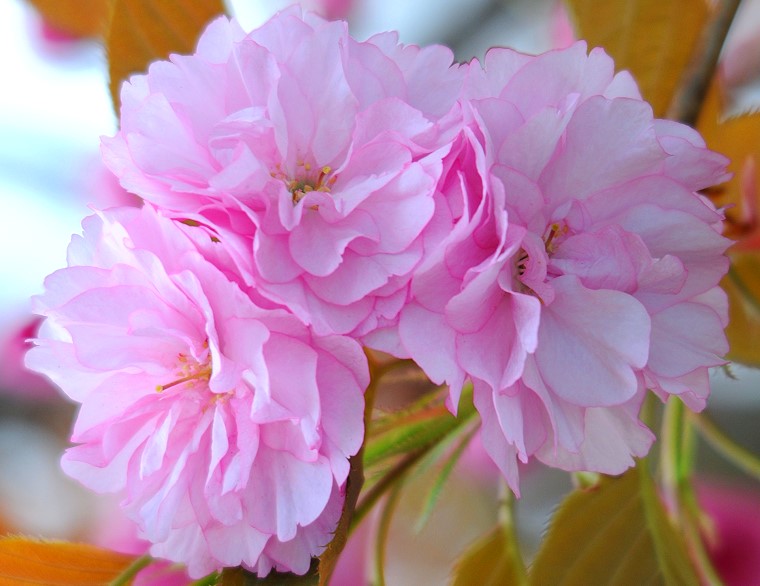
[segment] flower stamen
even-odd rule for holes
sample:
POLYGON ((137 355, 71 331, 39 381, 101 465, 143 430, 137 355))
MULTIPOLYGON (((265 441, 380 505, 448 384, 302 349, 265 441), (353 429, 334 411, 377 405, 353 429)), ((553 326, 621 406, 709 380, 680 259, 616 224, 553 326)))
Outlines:
MULTIPOLYGON (((270 172, 270 176, 283 182, 291 193, 293 204, 298 204, 307 194, 315 191, 329 193, 338 178, 335 176, 330 176, 332 169, 329 165, 321 167, 316 177, 312 173, 312 166, 309 162, 297 161, 297 167, 303 167, 304 173, 296 173, 296 178, 292 179, 283 171, 280 164, 275 165, 275 170, 270 172)), ((318 209, 315 205, 310 209, 318 209)))
POLYGON ((566 235, 569 231, 568 227, 563 220, 563 222, 556 222, 550 225, 549 229, 549 233, 545 240, 545 249, 548 255, 554 252, 557 242, 556 243, 555 238, 566 235))
POLYGON ((211 367, 207 366, 199 371, 166 384, 156 386, 156 391, 159 393, 169 388, 194 380, 204 380, 208 381, 211 375, 211 367))
MULTIPOLYGON (((167 389, 186 383, 193 381, 208 381, 212 373, 212 368, 207 357, 205 361, 201 364, 191 359, 184 353, 177 354, 177 360, 179 364, 179 370, 177 373, 178 378, 168 383, 155 386, 156 392, 162 392, 167 389)), ((208 349, 208 342, 206 339, 203 344, 204 351, 208 349)))

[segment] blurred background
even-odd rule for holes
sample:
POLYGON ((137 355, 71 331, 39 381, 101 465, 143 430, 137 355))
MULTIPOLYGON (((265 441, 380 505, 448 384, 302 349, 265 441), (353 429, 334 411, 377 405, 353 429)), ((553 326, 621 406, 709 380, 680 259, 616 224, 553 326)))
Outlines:
MULTIPOLYGON (((99 44, 43 20, 30 3, 22 0, 4 0, 0 5, 0 53, 4 80, 0 94, 0 377, 0 529, 34 535, 91 541, 125 550, 136 549, 130 527, 120 520, 113 500, 97 498, 62 475, 57 461, 66 445, 74 408, 41 378, 23 370, 22 358, 27 338, 34 334, 36 322, 29 310, 29 297, 41 291, 44 276, 65 264, 65 248, 91 206, 101 208, 132 202, 99 161, 99 136, 113 134, 118 126, 109 97, 106 60, 99 44)), ((452 48, 460 62, 482 56, 487 48, 498 44, 534 54, 572 41, 572 31, 560 4, 554 0, 313 0, 304 3, 332 17, 346 16, 355 37, 362 39, 381 31, 398 29, 402 42, 419 44, 442 43, 452 48)), ((460 465, 467 474, 454 474, 433 516, 420 532, 413 530, 423 495, 412 492, 401 504, 389 545, 387 579, 390 584, 444 584, 451 562, 464 547, 492 525, 496 509, 497 473, 476 443, 460 465)), ((760 454, 760 376, 747 368, 734 367, 735 381, 721 371, 714 373, 714 392, 708 411, 737 442, 760 454)), ((533 464, 523 471, 523 497, 517 507, 518 521, 527 555, 536 548, 551 511, 571 486, 569 475, 533 464)), ((732 71, 736 107, 759 106, 760 57, 760 2, 745 2, 735 23, 729 45, 746 57, 732 71)), ((748 497, 750 504, 759 502, 757 486, 702 445, 699 466, 705 482, 720 496, 725 487, 748 497)), ((230 0, 230 10, 250 29, 290 2, 275 0, 230 0)), ((360 562, 364 544, 357 540, 351 555, 360 562)), ((760 509, 757 504, 751 518, 760 527, 760 509)))

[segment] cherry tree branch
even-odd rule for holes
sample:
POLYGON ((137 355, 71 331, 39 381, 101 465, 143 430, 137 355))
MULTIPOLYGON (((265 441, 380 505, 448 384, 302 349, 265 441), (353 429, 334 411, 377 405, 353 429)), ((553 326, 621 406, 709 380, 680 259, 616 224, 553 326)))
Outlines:
POLYGON ((741 0, 721 0, 715 10, 713 17, 704 30, 696 45, 695 51, 667 111, 668 118, 693 126, 696 122, 719 59, 720 53, 741 0))

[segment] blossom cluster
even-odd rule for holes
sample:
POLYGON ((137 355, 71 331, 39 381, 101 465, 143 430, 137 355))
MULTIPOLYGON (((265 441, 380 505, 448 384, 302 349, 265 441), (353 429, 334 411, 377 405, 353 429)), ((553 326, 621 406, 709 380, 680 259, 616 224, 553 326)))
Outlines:
POLYGON ((448 407, 455 415, 463 386, 470 382, 482 421, 483 445, 518 494, 518 462, 534 457, 562 469, 620 473, 648 451, 653 437, 637 416, 646 391, 679 396, 692 408, 701 409, 709 392, 708 368, 723 363, 727 307, 718 283, 727 268, 720 213, 698 191, 725 179, 725 162, 689 127, 655 118, 627 72, 616 73, 608 55, 581 43, 536 57, 494 48, 480 61, 456 65, 448 48, 403 46, 392 32, 356 42, 343 22, 328 22, 293 8, 248 34, 226 17, 210 23, 192 56, 175 55, 123 84, 121 130, 103 141, 103 158, 125 188, 143 199, 142 207, 103 210, 88 218, 68 249, 68 266, 50 276, 35 305, 46 321, 26 362, 82 405, 63 464, 66 472, 96 491, 123 494, 122 506, 158 556, 185 563, 194 578, 224 566, 242 565, 263 576, 273 569, 304 573, 329 542, 343 508, 350 457, 358 453, 364 437, 364 393, 370 377, 362 346, 414 360, 433 382, 449 385, 448 407))

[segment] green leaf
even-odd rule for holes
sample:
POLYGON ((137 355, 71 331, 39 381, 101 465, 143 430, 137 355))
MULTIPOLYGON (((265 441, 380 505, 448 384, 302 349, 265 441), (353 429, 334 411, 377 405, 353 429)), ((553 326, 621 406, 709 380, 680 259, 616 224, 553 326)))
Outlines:
POLYGON ((601 46, 614 58, 617 70, 627 69, 635 76, 644 98, 650 102, 657 116, 664 115, 674 95, 682 74, 690 58, 709 15, 706 2, 701 0, 566 0, 570 17, 574 24, 577 37, 588 40, 590 47, 601 46))
POLYGON ((458 416, 454 417, 442 403, 421 402, 413 409, 407 410, 401 415, 393 414, 374 423, 364 451, 364 467, 369 468, 395 456, 411 453, 423 449, 427 449, 436 444, 452 432, 465 424, 475 413, 471 398, 472 392, 471 387, 463 391, 458 416))
POLYGON ((590 584, 621 585, 638 585, 661 584, 668 586, 696 585, 700 584, 681 537, 670 524, 655 490, 654 484, 642 460, 637 467, 616 478, 606 477, 594 488, 576 491, 563 502, 554 517, 550 529, 530 571, 530 583, 539 586, 586 586, 590 584))
POLYGON ((369 437, 364 446, 364 469, 369 471, 365 482, 363 495, 357 506, 351 521, 349 532, 357 527, 382 496, 431 453, 441 449, 441 444, 449 441, 468 425, 476 413, 472 400, 472 386, 468 385, 463 390, 456 418, 443 405, 440 389, 420 399, 409 408, 383 416, 372 422, 369 437))
POLYGON ((119 94, 121 83, 132 74, 145 71, 150 63, 156 60, 168 58, 171 53, 189 54, 193 52, 198 38, 209 22, 215 17, 224 13, 224 0, 194 0, 190 2, 182 0, 112 0, 113 4, 111 22, 106 41, 106 47, 108 55, 111 94, 115 109, 119 109, 119 94))
MULTIPOLYGON (((513 549, 517 545, 512 543, 508 534, 501 525, 497 525, 489 532, 472 544, 457 561, 453 570, 451 586, 493 586, 516 585, 524 583, 519 569, 514 562, 515 557, 513 549)), ((554 583, 546 582, 547 586, 554 583)))
POLYGON ((478 428, 476 426, 460 438, 453 450, 443 459, 442 455, 448 447, 450 443, 457 440, 459 434, 451 434, 451 441, 444 441, 440 443, 442 450, 431 450, 427 457, 418 467, 422 471, 426 470, 429 459, 440 463, 439 471, 432 483, 423 505, 420 515, 415 524, 415 531, 420 532, 430 518, 432 512, 440 497, 441 492, 445 484, 478 428))
POLYGON ((439 407, 444 404, 447 389, 443 387, 437 387, 432 390, 427 392, 411 403, 403 408, 391 411, 381 411, 379 416, 376 416, 370 420, 370 433, 373 435, 379 435, 396 427, 398 422, 400 422, 412 419, 417 415, 424 412, 429 408, 439 407))
POLYGON ((390 532, 391 522, 398 506, 404 484, 403 479, 396 483, 392 491, 389 495, 381 512, 379 520, 375 542, 375 581, 378 586, 385 586, 385 570, 386 548, 390 532))

